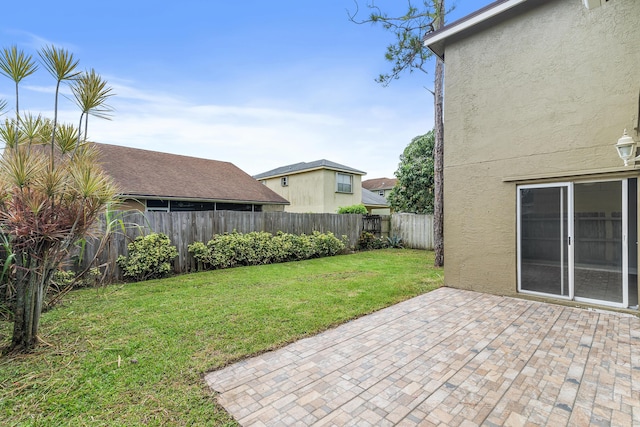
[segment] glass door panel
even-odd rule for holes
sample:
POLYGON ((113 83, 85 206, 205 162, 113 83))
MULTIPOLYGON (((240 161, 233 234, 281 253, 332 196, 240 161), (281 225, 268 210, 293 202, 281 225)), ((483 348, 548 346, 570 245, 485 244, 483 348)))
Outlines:
POLYGON ((568 212, 569 188, 566 184, 561 186, 525 187, 519 187, 519 216, 518 220, 519 266, 519 290, 533 292, 563 296, 569 297, 569 260, 568 241, 569 235, 568 212))
POLYGON ((574 234, 575 238, 574 255, 574 270, 575 296, 579 298, 621 304, 623 303, 623 281, 627 282, 623 276, 623 181, 608 181, 606 182, 580 183, 574 184, 574 234))

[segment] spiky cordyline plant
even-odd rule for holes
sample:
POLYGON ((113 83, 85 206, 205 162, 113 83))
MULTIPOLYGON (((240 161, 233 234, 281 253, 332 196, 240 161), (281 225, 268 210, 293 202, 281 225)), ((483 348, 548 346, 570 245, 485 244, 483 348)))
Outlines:
MULTIPOLYGON (((116 190, 110 178, 105 175, 98 165, 95 147, 78 137, 80 133, 75 127, 31 115, 19 116, 16 109, 16 117, 0 124, 0 139, 6 145, 0 158, 0 232, 8 238, 13 252, 15 267, 15 288, 14 329, 10 351, 29 351, 37 344, 40 315, 52 274, 67 256, 74 243, 90 233, 95 220, 105 207, 114 200, 116 190)), ((75 66, 70 60, 71 56, 51 46, 41 56, 46 68, 55 76, 58 87, 75 66)), ((0 70, 21 69, 11 60, 27 57, 23 53, 5 49, 5 54, 0 60, 0 70)))
POLYGON ((76 69, 78 65, 78 61, 74 59, 73 55, 64 49, 59 49, 52 45, 42 48, 39 55, 47 71, 56 79, 55 101, 54 109, 53 128, 51 134, 51 152, 50 161, 53 162, 55 157, 54 149, 55 147, 55 136, 57 128, 58 118, 58 104, 60 84, 64 81, 74 80, 80 73, 76 69))
POLYGON ((88 123, 88 119, 89 115, 108 120, 110 120, 113 109, 107 103, 108 99, 113 95, 112 88, 108 86, 106 81, 93 69, 80 74, 76 79, 71 88, 76 104, 80 109, 81 113, 78 127, 79 131, 78 136, 78 144, 82 138, 87 139, 88 123), (83 119, 84 121, 84 134, 83 131, 83 119))

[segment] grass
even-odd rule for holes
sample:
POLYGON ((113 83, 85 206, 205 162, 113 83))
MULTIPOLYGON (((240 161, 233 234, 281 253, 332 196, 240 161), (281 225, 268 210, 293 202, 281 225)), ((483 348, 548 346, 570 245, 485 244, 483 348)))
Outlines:
MULTIPOLYGON (((204 384, 203 374, 243 358, 269 350, 436 288, 442 284, 442 270, 433 268, 433 252, 388 249, 291 263, 232 269, 178 276, 167 279, 73 291, 63 305, 43 315, 40 335, 51 346, 40 346, 34 354, 0 358, 0 417, 3 425, 82 426, 190 425, 235 426, 234 420, 215 402, 213 394, 204 384)), ((0 347, 9 344, 11 324, 0 322, 0 347)))

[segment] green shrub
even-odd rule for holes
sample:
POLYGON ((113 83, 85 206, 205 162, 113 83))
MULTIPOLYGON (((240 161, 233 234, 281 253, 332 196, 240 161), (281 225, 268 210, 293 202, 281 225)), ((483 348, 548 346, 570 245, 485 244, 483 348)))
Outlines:
POLYGON ((312 258, 315 252, 314 245, 310 237, 304 234, 300 235, 286 234, 287 237, 291 244, 290 251, 288 254, 288 260, 303 260, 307 259, 312 258))
POLYGON ((403 243, 404 243, 401 237, 399 236, 389 236, 391 237, 387 237, 387 246, 393 248, 397 248, 401 249, 404 248, 403 243))
POLYGON ((59 269, 54 272, 51 279, 52 285, 59 288, 65 288, 71 285, 75 288, 80 288, 93 286, 98 282, 101 275, 100 269, 96 267, 91 267, 81 278, 77 279, 75 271, 59 269))
POLYGON ((340 207, 337 212, 339 214, 359 214, 366 215, 368 212, 366 208, 363 204, 357 204, 355 205, 348 206, 342 207, 340 207))
POLYGON ((171 245, 170 239, 164 233, 153 233, 146 236, 139 236, 132 242, 127 245, 128 253, 126 257, 121 255, 117 258, 116 263, 123 270, 124 276, 139 281, 163 277, 169 274, 172 269, 171 262, 178 254, 176 247, 171 245))
POLYGON ((357 245, 358 250, 365 250, 382 249, 388 247, 388 244, 386 240, 381 238, 378 238, 373 234, 369 232, 363 231, 358 240, 357 245))
POLYGON ((314 231, 311 239, 315 248, 315 256, 319 257, 334 256, 341 252, 345 249, 346 245, 347 236, 343 236, 341 240, 334 236, 332 232, 325 233, 325 234, 314 231))
POLYGON ((333 256, 343 251, 346 246, 345 242, 346 236, 341 240, 337 238, 331 233, 323 233, 315 232, 311 235, 296 235, 279 232, 275 235, 265 232, 253 232, 245 234, 235 232, 216 235, 206 244, 198 241, 188 246, 188 250, 199 263, 200 267, 215 269, 227 268, 245 265, 256 265, 301 260, 317 257, 333 256))

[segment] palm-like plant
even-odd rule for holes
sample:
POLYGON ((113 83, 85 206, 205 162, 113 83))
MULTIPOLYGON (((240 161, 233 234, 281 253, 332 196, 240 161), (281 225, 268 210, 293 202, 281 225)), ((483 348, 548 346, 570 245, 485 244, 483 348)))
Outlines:
MULTIPOLYGON (((52 274, 67 256, 74 243, 91 232, 95 220, 108 204, 114 200, 116 190, 112 181, 100 168, 94 146, 86 141, 86 121, 85 126, 85 139, 80 139, 80 130, 72 125, 57 123, 58 88, 61 82, 77 77, 74 70, 77 63, 69 53, 52 46, 41 51, 40 55, 45 66, 56 80, 56 110, 53 121, 32 114, 21 118, 16 107, 16 117, 0 123, 0 138, 9 149, 5 149, 0 157, 0 234, 7 236, 13 252, 15 267, 15 293, 14 326, 11 350, 30 350, 37 344, 40 315, 52 274), (44 148, 51 143, 51 151, 44 148)), ((111 111, 101 105, 109 96, 110 90, 100 76, 92 70, 89 84, 74 85, 74 97, 92 102, 87 109, 82 108, 81 118, 93 111, 111 111), (96 82, 100 82, 103 94, 96 98, 96 82)), ((0 55, 0 71, 18 83, 31 68, 23 66, 25 56, 13 48, 0 55), (14 75, 21 75, 21 79, 13 79, 14 75)), ((84 76, 78 77, 81 82, 84 76)))
POLYGON ((36 72, 38 68, 31 55, 24 54, 24 51, 20 50, 15 45, 9 48, 5 48, 0 51, 0 73, 12 80, 15 84, 15 91, 16 119, 19 123, 19 83, 25 78, 36 72))
POLYGON ((51 134, 51 162, 54 162, 55 140, 55 136, 57 128, 58 104, 60 84, 64 81, 74 80, 81 72, 76 71, 78 61, 74 59, 73 55, 66 50, 57 48, 54 46, 45 46, 39 53, 41 59, 45 67, 56 80, 56 86, 54 103, 54 109, 53 128, 51 134))
POLYGON ((74 82, 71 88, 75 101, 81 112, 79 124, 78 145, 82 140, 87 141, 88 119, 89 115, 108 120, 110 121, 113 108, 107 104, 108 99, 113 95, 112 88, 108 86, 106 81, 92 69, 81 74, 74 82), (84 119, 84 134, 82 131, 84 119))

